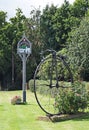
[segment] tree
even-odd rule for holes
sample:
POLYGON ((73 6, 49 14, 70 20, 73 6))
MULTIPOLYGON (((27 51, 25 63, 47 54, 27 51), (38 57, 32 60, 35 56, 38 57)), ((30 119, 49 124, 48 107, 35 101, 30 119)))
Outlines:
POLYGON ((26 18, 23 14, 23 11, 22 13, 21 9, 18 8, 16 11, 17 11, 16 14, 16 16, 10 19, 10 29, 9 34, 11 31, 11 36, 12 40, 11 38, 12 53, 12 85, 10 89, 21 89, 22 83, 22 78, 21 65, 21 61, 19 57, 17 55, 17 44, 21 38, 24 32, 24 22, 26 18))
POLYGON ((26 35, 29 40, 33 43, 32 58, 29 57, 27 64, 27 81, 32 78, 33 78, 34 72, 38 63, 40 59, 39 58, 40 46, 41 42, 40 41, 40 30, 39 26, 40 26, 39 22, 40 14, 40 10, 33 10, 30 15, 32 16, 30 18, 26 18, 23 14, 23 12, 18 7, 16 14, 17 15, 9 20, 11 21, 7 22, 5 20, 5 13, 2 13, 1 11, 1 17, 0 18, 2 18, 0 22, 2 21, 1 26, 0 33, 0 43, 1 41, 0 48, 0 60, 1 58, 0 67, 0 79, 3 90, 5 88, 12 90, 10 89, 21 89, 22 85, 22 67, 21 60, 17 54, 17 44, 22 37, 23 33, 25 32, 26 35), (11 78, 12 76, 12 80, 11 78))
POLYGON ((89 43, 88 45, 89 41, 89 18, 87 17, 83 19, 80 24, 79 28, 75 28, 70 34, 70 37, 68 41, 69 45, 68 51, 68 55, 69 57, 70 63, 74 71, 74 73, 78 74, 79 77, 85 80, 89 80, 89 43))
POLYGON ((32 53, 30 57, 28 58, 27 65, 27 81, 28 83, 29 79, 32 79, 34 75, 35 70, 37 66, 40 61, 40 55, 42 43, 41 39, 40 24, 40 19, 41 11, 38 9, 33 9, 30 13, 30 17, 26 19, 24 24, 25 28, 25 31, 26 35, 28 38, 32 43, 32 53))
POLYGON ((74 16, 81 19, 83 17, 84 17, 89 8, 89 0, 75 0, 75 1, 72 8, 72 12, 74 16))
POLYGON ((67 0, 65 0, 62 6, 58 8, 53 5, 52 4, 50 8, 48 5, 47 5, 45 9, 43 10, 43 14, 41 16, 41 20, 40 25, 42 34, 42 38, 44 45, 43 43, 44 48, 52 48, 58 51, 59 50, 60 50, 66 46, 66 41, 68 37, 68 33, 70 32, 73 27, 79 25, 80 20, 76 17, 73 15, 72 8, 73 8, 72 5, 71 6, 67 0))
POLYGON ((8 13, 1 11, 0 14, 0 76, 1 88, 2 86, 5 87, 0 89, 4 89, 6 87, 7 88, 9 86, 10 82, 11 70, 10 72, 11 68, 11 47, 9 42, 10 42, 7 36, 8 34, 7 27, 9 30, 9 23, 6 22, 6 14, 8 13))
POLYGON ((51 5, 49 8, 48 4, 44 10, 43 9, 43 14, 41 16, 41 20, 40 25, 42 34, 43 46, 45 48, 52 48, 58 51, 59 50, 60 50, 65 47, 67 46, 66 42, 69 36, 68 35, 69 32, 71 32, 72 28, 77 27, 80 25, 80 21, 81 21, 83 16, 84 18, 87 11, 89 8, 89 1, 87 0, 76 0, 72 6, 67 0, 65 0, 61 7, 58 7, 60 8, 53 6, 55 5, 51 5))
POLYGON ((55 15, 57 8, 53 5, 52 4, 50 8, 48 5, 47 5, 43 11, 43 14, 41 15, 40 26, 41 35, 42 39, 43 47, 41 48, 45 49, 48 48, 52 48, 57 49, 57 44, 55 40, 55 31, 53 30, 53 26, 54 22, 53 17, 55 15))
MULTIPOLYGON (((0 28, 4 27, 7 22, 6 21, 7 13, 3 11, 0 11, 0 28)), ((1 31, 0 30, 0 32, 1 32, 1 31)))
POLYGON ((54 22, 55 20, 53 27, 53 28, 55 32, 55 40, 59 46, 58 50, 59 48, 59 50, 65 47, 66 45, 66 41, 68 37, 68 34, 71 30, 71 26, 72 26, 74 25, 70 23, 71 21, 70 22, 71 16, 71 6, 68 1, 65 0, 63 4, 60 8, 58 8, 54 16, 53 15, 54 22))
POLYGON ((22 65, 18 64, 19 63, 19 60, 16 54, 17 52, 17 44, 21 37, 24 29, 23 28, 23 24, 25 17, 24 15, 23 17, 22 11, 19 9, 17 9, 17 12, 15 17, 10 19, 10 22, 6 22, 6 13, 2 12, 0 14, 1 18, 0 16, 0 27, 1 25, 0 32, 0 60, 1 58, 0 67, 0 77, 1 85, 2 89, 6 89, 4 88, 11 89, 15 89, 12 86, 12 81, 13 79, 13 84, 15 79, 15 83, 14 85, 18 87, 18 86, 22 86, 21 85, 17 85, 17 82, 21 81, 21 77, 19 81, 19 77, 18 79, 21 69, 20 71, 16 71, 21 67, 18 67, 22 65), (11 78, 12 76, 12 80, 11 78), (18 63, 17 62, 18 60, 18 63), (17 78, 14 78, 15 77, 17 78))

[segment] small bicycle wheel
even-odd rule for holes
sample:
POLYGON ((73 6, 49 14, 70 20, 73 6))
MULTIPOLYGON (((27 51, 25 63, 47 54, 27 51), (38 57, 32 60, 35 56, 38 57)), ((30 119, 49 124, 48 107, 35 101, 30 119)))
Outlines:
POLYGON ((47 114, 51 115, 55 115, 60 113, 58 109, 59 108, 56 108, 55 102, 56 96, 60 94, 60 88, 66 88, 71 86, 71 84, 73 81, 72 75, 70 70, 68 66, 64 60, 60 57, 52 58, 54 57, 50 56, 41 61, 36 70, 34 76, 34 91, 36 100, 41 109, 47 114))

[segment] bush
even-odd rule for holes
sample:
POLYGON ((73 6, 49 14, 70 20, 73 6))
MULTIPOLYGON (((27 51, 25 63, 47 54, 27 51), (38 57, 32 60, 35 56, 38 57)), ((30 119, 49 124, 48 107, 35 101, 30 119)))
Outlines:
POLYGON ((85 86, 85 84, 81 82, 78 81, 74 83, 73 84, 71 88, 60 88, 60 92, 59 95, 56 96, 55 101, 55 106, 59 111, 60 113, 65 114, 69 114, 76 113, 81 110, 84 111, 84 109, 88 107, 89 93, 86 89, 85 86))
POLYGON ((34 80, 33 79, 29 81, 29 88, 31 92, 34 92, 34 80))
POLYGON ((11 99, 11 104, 15 105, 16 104, 20 104, 21 102, 21 97, 20 96, 16 96, 11 99))

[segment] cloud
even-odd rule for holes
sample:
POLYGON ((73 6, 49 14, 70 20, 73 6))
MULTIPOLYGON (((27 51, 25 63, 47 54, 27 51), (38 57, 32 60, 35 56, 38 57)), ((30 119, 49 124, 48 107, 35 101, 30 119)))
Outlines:
MULTIPOLYGON (((2 10, 6 12, 7 12, 8 18, 15 16, 16 10, 17 8, 21 8, 23 12, 23 14, 24 14, 28 17, 29 17, 30 11, 35 8, 37 8, 35 9, 39 8, 40 5, 40 9, 43 9, 47 4, 51 5, 53 2, 54 5, 58 5, 58 6, 62 4, 63 2, 63 0, 0 0, 0 10, 2 10)), ((75 1, 73 0, 69 0, 70 3, 73 3, 75 1)))

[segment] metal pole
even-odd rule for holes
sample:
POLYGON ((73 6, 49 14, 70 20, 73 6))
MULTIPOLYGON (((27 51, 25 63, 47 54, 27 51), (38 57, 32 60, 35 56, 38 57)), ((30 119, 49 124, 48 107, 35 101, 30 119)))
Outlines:
POLYGON ((22 77, 23 81, 22 80, 23 84, 22 83, 23 90, 23 102, 26 103, 26 54, 24 52, 23 57, 23 73, 22 77))

